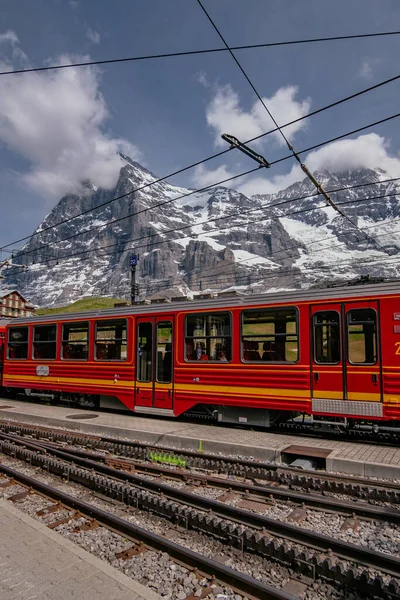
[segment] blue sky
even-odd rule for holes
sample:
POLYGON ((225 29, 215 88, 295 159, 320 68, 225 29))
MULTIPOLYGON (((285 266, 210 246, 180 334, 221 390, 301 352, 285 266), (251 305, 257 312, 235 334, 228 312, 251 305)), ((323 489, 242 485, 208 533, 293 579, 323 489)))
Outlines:
MULTIPOLYGON (((228 53, 103 66, 99 69, 82 69, 78 72, 10 75, 0 78, 0 246, 32 232, 70 184, 73 190, 85 176, 99 185, 111 186, 119 167, 114 151, 122 148, 160 177, 212 154, 223 147, 217 144, 222 130, 241 138, 270 129, 267 117, 258 106, 254 94, 228 53)), ((0 18, 0 63, 5 69, 35 66, 89 57, 93 60, 217 47, 222 44, 195 0, 3 0, 0 18)), ((261 95, 266 99, 281 123, 399 73, 398 63, 400 36, 241 51, 237 55, 261 95)), ((338 0, 334 1, 204 0, 204 4, 230 44, 236 45, 400 29, 400 3, 396 0, 338 0)), ((289 135, 298 150, 398 112, 399 83, 395 83, 308 120, 289 135)), ((391 174, 400 175, 400 163, 397 158, 400 147, 399 124, 396 119, 345 145, 335 145, 308 158, 311 167, 380 166, 391 174)), ((254 166, 246 157, 234 153, 175 178, 170 182, 191 187, 205 185, 254 166)), ((294 182, 300 176, 290 161, 234 184, 245 193, 270 192, 294 182)), ((288 153, 277 137, 270 136, 256 147, 271 161, 288 153)))

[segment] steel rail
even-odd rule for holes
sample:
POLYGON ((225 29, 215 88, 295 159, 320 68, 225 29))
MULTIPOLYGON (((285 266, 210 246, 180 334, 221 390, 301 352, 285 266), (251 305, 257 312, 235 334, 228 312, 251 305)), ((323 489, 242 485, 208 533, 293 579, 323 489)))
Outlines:
POLYGON ((7 436, 7 441, 13 441, 31 447, 35 450, 52 454, 63 460, 123 482, 132 484, 136 487, 160 494, 176 502, 177 501, 225 519, 267 532, 278 537, 327 553, 334 553, 337 557, 380 570, 398 578, 400 571, 400 559, 385 553, 374 551, 318 533, 241 509, 227 505, 217 501, 192 494, 155 481, 147 480, 127 472, 118 470, 101 463, 94 461, 53 448, 45 447, 23 440, 17 440, 11 436, 7 436))
POLYGON ((329 482, 337 483, 341 492, 349 493, 339 486, 349 485, 353 487, 365 486, 365 494, 374 489, 392 490, 400 496, 400 485, 391 481, 373 481, 364 477, 356 477, 303 469, 286 466, 206 453, 200 453, 196 451, 159 446, 141 442, 136 442, 92 434, 52 429, 41 426, 11 422, 0 422, 0 428, 10 431, 18 431, 25 430, 25 435, 34 435, 40 432, 46 437, 57 438, 61 441, 66 441, 70 440, 74 443, 84 445, 92 448, 105 449, 118 453, 129 458, 134 452, 142 455, 144 459, 148 459, 146 455, 152 451, 180 457, 187 457, 203 464, 202 468, 228 472, 249 478, 253 478, 278 481, 283 479, 284 483, 306 486, 307 479, 311 479, 309 489, 320 487, 329 482), (108 448, 103 445, 115 445, 117 448, 108 448), (292 475, 296 478, 293 483, 289 479, 292 475), (133 451, 124 453, 124 447, 133 451), (228 471, 230 466, 233 471, 228 471))
POLYGON ((193 569, 195 568, 210 576, 214 576, 222 582, 237 589, 249 596, 262 600, 298 600, 297 597, 275 588, 199 554, 161 536, 146 530, 123 519, 52 487, 0 463, 0 472, 49 497, 81 512, 122 534, 144 543, 156 549, 167 553, 172 557, 193 569))
MULTIPOLYGON (((214 476, 193 473, 177 469, 173 469, 152 464, 145 464, 134 460, 130 460, 125 462, 127 467, 133 467, 136 472, 143 472, 162 476, 186 482, 196 481, 219 488, 228 489, 268 500, 276 499, 298 503, 347 516, 354 514, 368 519, 385 521, 400 525, 400 510, 384 506, 376 506, 365 503, 361 504, 336 498, 310 494, 305 496, 303 492, 278 488, 273 486, 255 484, 251 482, 243 482, 219 478, 214 476)), ((89 452, 65 446, 62 451, 91 460, 103 463, 118 470, 119 459, 89 452)), ((33 442, 43 447, 50 449, 61 449, 52 444, 39 442, 33 442)), ((9 436, 9 440, 16 440, 14 436, 9 436)), ((122 461, 120 467, 125 466, 122 461)), ((0 438, 4 435, 0 433, 0 438)))

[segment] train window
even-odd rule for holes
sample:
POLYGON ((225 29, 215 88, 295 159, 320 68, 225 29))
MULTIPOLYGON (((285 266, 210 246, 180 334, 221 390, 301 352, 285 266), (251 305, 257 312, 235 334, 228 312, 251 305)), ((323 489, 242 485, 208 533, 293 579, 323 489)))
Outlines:
POLYGON ((230 313, 207 313, 205 314, 194 314, 186 316, 185 357, 187 361, 206 361, 231 362, 231 317, 230 313))
POLYGON ((125 319, 117 319, 113 320, 96 321, 95 346, 95 360, 102 361, 127 361, 127 323, 125 319))
POLYGON ((313 320, 314 334, 314 357, 316 363, 332 364, 336 364, 340 362, 341 355, 340 350, 340 320, 339 313, 335 311, 322 311, 314 314, 313 320))
POLYGON ((8 359, 28 359, 28 327, 10 327, 8 331, 8 359))
POLYGON ((88 360, 89 330, 89 322, 81 322, 79 323, 67 323, 63 325, 62 332, 62 360, 88 360))
POLYGON ((172 379, 172 323, 169 321, 157 323, 157 349, 156 361, 157 382, 170 383, 172 379))
POLYGON ((144 322, 138 324, 137 341, 137 380, 143 382, 148 382, 152 380, 153 350, 153 326, 151 322, 144 322))
POLYGON ((283 308, 281 309, 268 309, 244 311, 242 314, 242 361, 249 362, 256 362, 260 361, 271 362, 296 362, 298 358, 298 317, 296 308, 283 308))
POLYGON ((56 345, 57 327, 54 323, 50 325, 38 325, 33 328, 33 358, 37 360, 54 360, 56 357, 56 345))
POLYGON ((357 364, 373 364, 377 362, 377 336, 376 313, 374 309, 367 308, 357 309, 348 311, 348 359, 350 363, 357 364))

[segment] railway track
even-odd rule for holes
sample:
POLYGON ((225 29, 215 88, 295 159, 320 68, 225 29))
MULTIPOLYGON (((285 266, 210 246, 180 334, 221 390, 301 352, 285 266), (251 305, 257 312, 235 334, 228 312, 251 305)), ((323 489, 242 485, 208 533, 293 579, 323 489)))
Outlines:
POLYGON ((324 579, 356 590, 367 596, 383 598, 400 598, 400 589, 397 579, 391 581, 389 577, 397 577, 400 572, 400 560, 388 554, 373 551, 292 525, 285 523, 176 488, 166 484, 115 468, 107 464, 80 456, 65 449, 61 450, 37 440, 33 442, 23 438, 1 434, 0 448, 3 452, 87 487, 106 496, 113 498, 127 505, 150 511, 185 528, 197 530, 220 539, 241 549, 287 565, 299 575, 316 580, 324 579), (371 568, 376 575, 371 577, 371 568))
POLYGON ((268 484, 283 486, 293 490, 301 490, 308 493, 316 492, 331 493, 374 502, 389 502, 393 504, 400 504, 400 484, 386 480, 376 481, 362 477, 356 477, 318 471, 300 469, 293 467, 198 452, 123 440, 104 436, 100 436, 7 421, 0 422, 0 432, 25 436, 35 439, 76 446, 75 452, 88 450, 105 452, 120 457, 149 463, 149 470, 154 463, 160 463, 165 465, 178 466, 187 470, 198 469, 231 477, 243 478, 248 485, 254 482, 268 482, 268 484))
POLYGON ((167 552, 169 556, 179 564, 185 566, 189 573, 194 573, 196 578, 200 581, 204 579, 204 575, 209 579, 209 585, 204 585, 201 596, 187 595, 187 598, 205 598, 214 591, 210 585, 216 581, 229 586, 234 590, 244 596, 262 600, 296 600, 294 595, 275 588, 223 565, 216 561, 203 556, 160 536, 148 531, 82 500, 43 483, 16 470, 0 464, 0 472, 3 476, 0 482, 1 488, 11 487, 16 483, 22 485, 24 489, 16 494, 12 494, 9 499, 14 502, 19 502, 25 499, 34 492, 38 493, 41 497, 54 501, 37 512, 37 516, 45 517, 52 514, 55 518, 47 525, 54 529, 66 523, 70 523, 75 530, 85 532, 91 531, 101 525, 122 536, 125 542, 128 537, 130 541, 128 548, 116 554, 117 559, 120 556, 129 558, 142 553, 149 549, 153 549, 159 552, 167 552), (61 519, 56 516, 60 511, 63 515, 61 519), (71 514, 64 516, 66 512, 71 514))
MULTIPOLYGON (((400 525, 400 510, 386 506, 369 504, 365 502, 359 503, 321 495, 311 494, 304 495, 304 491, 297 491, 265 484, 261 485, 249 480, 245 482, 230 478, 223 478, 196 472, 190 472, 178 468, 173 469, 154 464, 128 459, 121 459, 70 447, 61 447, 53 443, 40 443, 48 452, 61 450, 61 458, 65 452, 76 457, 94 461, 124 472, 142 474, 153 476, 160 484, 162 480, 179 481, 192 488, 209 487, 228 491, 220 497, 232 500, 236 497, 243 497, 249 506, 253 503, 254 508, 260 511, 280 500, 302 506, 302 513, 298 512, 293 519, 299 522, 305 517, 305 506, 316 508, 339 514, 354 520, 356 516, 374 520, 378 520, 400 525)), ((0 433, 0 439, 6 439, 29 446, 26 439, 0 433)), ((34 442, 31 446, 35 450, 34 442)))

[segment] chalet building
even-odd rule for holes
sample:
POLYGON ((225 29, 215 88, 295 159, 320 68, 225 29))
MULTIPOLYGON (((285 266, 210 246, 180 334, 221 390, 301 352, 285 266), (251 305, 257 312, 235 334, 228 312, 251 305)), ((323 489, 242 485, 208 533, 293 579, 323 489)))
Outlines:
POLYGON ((24 298, 21 293, 16 290, 10 289, 0 289, 0 318, 8 318, 27 317, 33 315, 34 307, 30 302, 30 301, 24 298))

